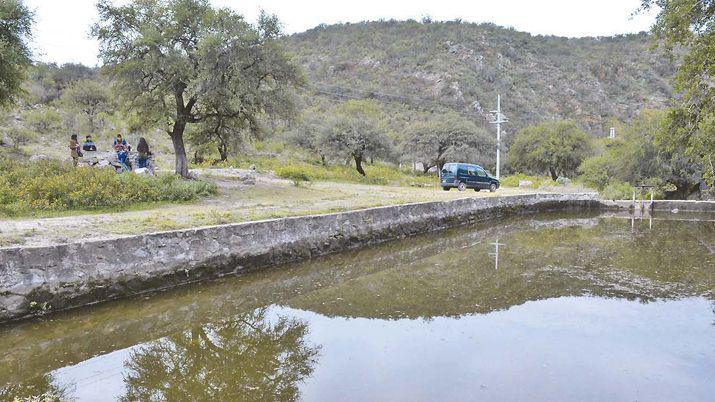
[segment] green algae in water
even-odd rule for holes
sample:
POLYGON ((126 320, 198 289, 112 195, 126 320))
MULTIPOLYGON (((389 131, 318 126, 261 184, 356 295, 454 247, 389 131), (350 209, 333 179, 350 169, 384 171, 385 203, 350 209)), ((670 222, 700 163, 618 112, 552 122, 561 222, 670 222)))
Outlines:
POLYGON ((86 400, 561 400, 711 400, 715 388, 715 215, 655 215, 653 220, 631 220, 626 217, 565 214, 542 214, 513 218, 387 243, 379 246, 135 299, 81 309, 0 328, 0 400, 39 396, 86 400))

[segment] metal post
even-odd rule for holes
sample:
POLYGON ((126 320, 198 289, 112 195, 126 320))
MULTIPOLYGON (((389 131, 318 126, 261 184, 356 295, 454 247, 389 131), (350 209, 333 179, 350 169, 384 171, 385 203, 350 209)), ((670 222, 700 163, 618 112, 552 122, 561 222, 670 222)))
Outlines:
POLYGON ((497 132, 496 157, 496 178, 499 179, 500 177, 500 149, 501 141, 500 143, 501 131, 501 124, 509 121, 501 112, 500 100, 500 96, 498 93, 497 102, 497 110, 491 112, 494 118, 494 119, 491 123, 496 125, 497 132))
POLYGON ((496 148, 497 146, 496 153, 496 178, 499 179, 500 177, 500 131, 501 121, 500 114, 501 116, 500 99, 500 95, 498 95, 497 106, 497 141, 496 148))
POLYGON ((649 208, 652 212, 653 209, 654 193, 652 188, 651 187, 650 198, 650 203, 649 208))

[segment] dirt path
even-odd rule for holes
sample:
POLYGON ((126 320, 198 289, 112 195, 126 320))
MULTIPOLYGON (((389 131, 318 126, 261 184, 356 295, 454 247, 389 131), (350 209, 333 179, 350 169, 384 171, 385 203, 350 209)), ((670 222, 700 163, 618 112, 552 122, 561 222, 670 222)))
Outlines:
POLYGON ((291 182, 263 174, 256 176, 256 185, 246 185, 230 176, 212 173, 209 179, 217 183, 220 193, 215 197, 188 204, 172 204, 144 210, 99 214, 87 214, 64 217, 0 220, 0 247, 19 245, 35 246, 73 242, 80 240, 105 239, 152 232, 282 217, 334 212, 405 203, 454 199, 468 197, 487 197, 544 192, 539 190, 504 188, 494 193, 469 191, 461 192, 454 190, 446 192, 436 187, 425 188, 386 186, 325 182, 318 182, 297 186, 291 182))

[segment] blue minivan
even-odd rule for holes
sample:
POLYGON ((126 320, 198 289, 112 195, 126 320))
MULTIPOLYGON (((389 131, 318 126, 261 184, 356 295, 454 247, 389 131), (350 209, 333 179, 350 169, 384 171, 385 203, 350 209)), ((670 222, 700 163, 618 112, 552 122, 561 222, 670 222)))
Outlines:
POLYGON ((499 180, 491 176, 485 169, 478 165, 463 163, 446 163, 441 170, 440 179, 440 184, 446 192, 452 188, 456 188, 461 191, 471 188, 478 192, 483 189, 487 189, 494 193, 500 186, 499 180))

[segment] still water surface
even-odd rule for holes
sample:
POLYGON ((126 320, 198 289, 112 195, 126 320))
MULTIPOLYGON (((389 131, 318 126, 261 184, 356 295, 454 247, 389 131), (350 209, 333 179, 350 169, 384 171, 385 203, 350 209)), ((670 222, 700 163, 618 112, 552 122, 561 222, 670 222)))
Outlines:
POLYGON ((96 306, 0 328, 0 401, 37 395, 56 396, 62 400, 170 400, 224 401, 256 400, 358 401, 373 400, 422 401, 447 400, 712 401, 715 394, 715 215, 658 215, 651 221, 579 214, 541 214, 510 219, 392 242, 372 248, 135 299, 96 306))

